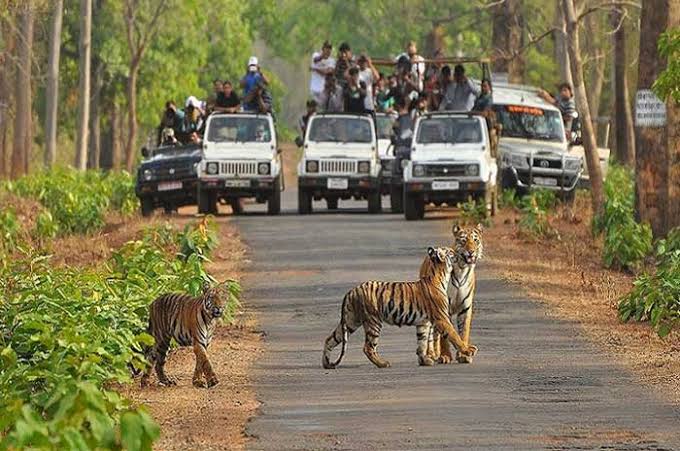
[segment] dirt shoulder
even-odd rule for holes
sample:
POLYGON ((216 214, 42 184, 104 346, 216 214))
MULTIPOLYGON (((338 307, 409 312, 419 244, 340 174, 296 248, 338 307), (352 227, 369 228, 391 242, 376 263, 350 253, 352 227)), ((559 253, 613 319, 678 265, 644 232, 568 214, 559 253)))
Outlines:
POLYGON ((491 270, 507 281, 517 284, 532 298, 544 303, 548 314, 557 318, 578 322, 584 335, 605 352, 634 371, 642 383, 655 388, 665 400, 680 405, 680 334, 674 333, 662 340, 646 323, 620 323, 617 314, 618 299, 631 289, 634 278, 628 274, 604 269, 601 262, 602 244, 590 236, 591 213, 587 200, 579 198, 573 211, 580 212, 574 217, 560 213, 551 222, 560 233, 560 240, 529 241, 518 237, 516 221, 519 216, 515 211, 503 210, 494 220, 494 225, 486 231, 484 236, 486 261, 491 270))

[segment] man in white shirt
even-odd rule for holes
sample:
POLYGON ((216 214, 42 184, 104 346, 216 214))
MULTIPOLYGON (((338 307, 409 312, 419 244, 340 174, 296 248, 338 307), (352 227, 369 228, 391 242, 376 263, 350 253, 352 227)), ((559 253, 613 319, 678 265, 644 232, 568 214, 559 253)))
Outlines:
POLYGON ((320 52, 316 52, 313 54, 310 69, 311 73, 310 84, 310 94, 318 103, 322 102, 320 96, 324 89, 325 79, 326 75, 334 73, 336 63, 335 59, 331 56, 332 46, 330 42, 325 41, 320 52))
POLYGON ((415 41, 409 41, 406 47, 406 52, 398 55, 394 62, 397 62, 401 56, 407 56, 411 64, 412 79, 416 86, 418 91, 422 93, 424 86, 424 80, 426 68, 425 61, 423 57, 417 54, 417 46, 415 41))
POLYGON ((379 73, 373 64, 370 58, 363 54, 358 58, 359 74, 359 81, 365 83, 366 87, 366 96, 364 102, 365 109, 369 112, 373 112, 375 108, 374 104, 373 87, 379 78, 379 73))

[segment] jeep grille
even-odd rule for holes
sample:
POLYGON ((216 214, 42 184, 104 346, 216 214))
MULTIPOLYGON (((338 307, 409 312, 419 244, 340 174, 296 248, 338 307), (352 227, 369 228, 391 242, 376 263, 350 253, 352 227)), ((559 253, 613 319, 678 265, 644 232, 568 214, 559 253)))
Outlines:
POLYGON ((357 172, 357 160, 333 159, 321 159, 320 162, 320 173, 339 174, 353 174, 357 172))
POLYGON ((224 175, 247 175, 257 175, 257 162, 222 162, 221 164, 220 173, 224 175))

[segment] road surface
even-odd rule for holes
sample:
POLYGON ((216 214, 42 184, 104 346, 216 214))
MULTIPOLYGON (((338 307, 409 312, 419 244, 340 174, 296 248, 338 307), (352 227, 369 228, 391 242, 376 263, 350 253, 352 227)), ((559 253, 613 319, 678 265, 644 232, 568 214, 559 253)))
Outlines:
MULTIPOLYGON (((253 263, 244 279, 246 303, 258 312, 262 330, 266 332, 265 354, 254 370, 257 396, 262 403, 261 412, 247 426, 251 449, 281 450, 286 449, 562 449, 680 450, 680 410, 665 404, 640 386, 628 371, 613 363, 580 336, 576 325, 548 318, 543 308, 488 272, 482 264, 478 269, 478 285, 471 341, 480 348, 472 365, 457 364, 417 367, 415 328, 384 326, 379 352, 393 364, 389 369, 377 369, 364 357, 362 329, 351 336, 346 357, 338 370, 325 370, 320 366, 323 341, 338 322, 341 299, 347 290, 364 280, 414 280, 428 245, 447 245, 452 214, 417 222, 406 222, 400 214, 367 215, 365 202, 341 202, 341 211, 328 214, 324 203, 314 202, 318 214, 303 216, 296 215, 296 192, 291 188, 284 195, 284 215, 274 218, 253 212, 234 219, 251 250, 253 263)), ((247 206, 247 211, 265 211, 257 206, 247 206)))

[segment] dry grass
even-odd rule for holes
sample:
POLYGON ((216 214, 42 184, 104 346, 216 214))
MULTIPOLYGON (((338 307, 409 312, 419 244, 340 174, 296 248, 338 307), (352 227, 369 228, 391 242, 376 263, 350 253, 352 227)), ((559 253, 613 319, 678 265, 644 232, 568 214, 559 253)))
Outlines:
POLYGON ((680 334, 674 333, 662 340, 646 323, 620 323, 617 314, 617 304, 621 296, 629 291, 634 279, 632 275, 605 269, 602 265, 602 243, 590 235, 591 213, 589 200, 579 197, 572 211, 561 209, 551 219, 551 223, 559 232, 561 239, 530 241, 520 238, 516 224, 519 214, 505 209, 494 219, 495 225, 485 233, 485 250, 490 268, 506 280, 516 283, 531 297, 544 303, 549 314, 559 318, 578 322, 586 336, 603 350, 625 365, 632 368, 642 383, 652 386, 667 400, 680 405, 680 334))

